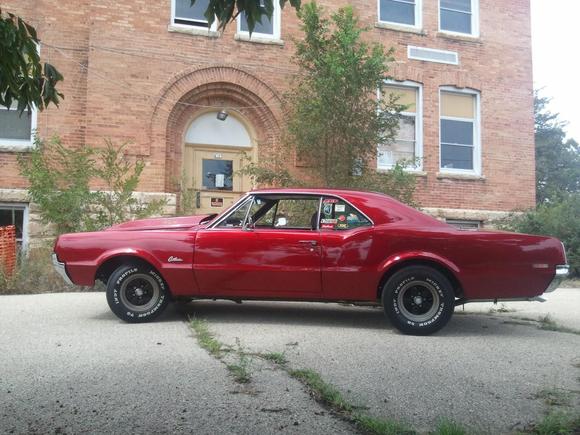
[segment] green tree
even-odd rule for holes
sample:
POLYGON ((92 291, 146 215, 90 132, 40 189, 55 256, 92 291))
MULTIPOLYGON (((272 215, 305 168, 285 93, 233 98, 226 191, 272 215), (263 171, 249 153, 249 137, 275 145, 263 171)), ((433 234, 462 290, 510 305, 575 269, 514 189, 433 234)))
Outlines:
POLYGON ((21 18, 9 13, 5 13, 0 7, 0 106, 11 107, 13 103, 17 103, 17 108, 21 113, 28 108, 29 110, 33 107, 42 110, 51 103, 58 105, 60 99, 64 96, 56 90, 56 86, 63 78, 56 68, 48 63, 41 64, 38 50, 39 40, 35 29, 21 18))
MULTIPOLYGON (((246 17, 250 34, 257 23, 261 23, 264 17, 271 19, 274 9, 274 0, 210 0, 205 15, 210 25, 211 26, 216 19, 219 23, 220 30, 225 29, 228 24, 236 19, 239 14, 244 14, 246 17)), ((301 0, 278 0, 281 8, 283 8, 287 2, 293 7, 298 10, 301 4, 301 0)), ((197 0, 191 0, 192 7, 197 0)))
POLYGON ((535 115, 535 143, 536 165, 536 182, 537 200, 539 204, 551 201, 557 201, 570 194, 580 192, 580 145, 573 139, 566 139, 565 123, 560 120, 559 114, 548 111, 549 98, 540 96, 536 90, 534 103, 535 115))
POLYGON ((107 140, 104 149, 95 150, 89 147, 70 149, 63 146, 58 136, 46 141, 36 139, 34 148, 29 154, 19 156, 18 161, 21 174, 26 177, 30 185, 28 192, 31 200, 38 206, 43 223, 54 225, 57 234, 73 232, 98 230, 127 220, 131 217, 144 217, 160 213, 166 202, 162 200, 153 201, 146 203, 134 197, 133 193, 136 188, 145 164, 139 159, 133 164, 124 157, 124 145, 117 147, 107 140), (92 183, 104 185, 106 189, 94 191, 90 188, 92 183))

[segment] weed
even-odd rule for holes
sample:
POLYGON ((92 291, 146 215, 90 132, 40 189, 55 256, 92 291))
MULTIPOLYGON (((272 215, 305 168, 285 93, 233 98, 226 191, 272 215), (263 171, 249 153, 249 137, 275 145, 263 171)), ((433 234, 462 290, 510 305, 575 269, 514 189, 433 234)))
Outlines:
POLYGON ((539 324, 538 328, 542 330, 569 333, 573 334, 580 335, 580 330, 559 325, 552 318, 548 313, 547 315, 538 319, 537 321, 539 324))
POLYGON ((413 435, 417 433, 405 424, 391 420, 381 419, 362 414, 356 414, 353 418, 356 423, 364 432, 379 435, 413 435))
POLYGON ((317 399, 318 400, 337 411, 344 412, 352 412, 352 405, 346 401, 339 391, 332 385, 324 381, 318 373, 311 369, 302 369, 300 370, 291 370, 289 374, 303 383, 308 386, 317 399))
POLYGON ((569 391, 557 388, 550 388, 548 389, 543 389, 534 395, 534 398, 538 399, 542 399, 549 406, 570 406, 572 395, 569 391))
POLYGON ((243 353, 240 357, 238 364, 230 364, 226 365, 226 366, 235 379, 235 381, 241 384, 249 383, 251 379, 249 368, 249 362, 247 357, 243 353))
POLYGON ((553 412, 549 414, 541 421, 532 427, 527 433, 538 435, 570 435, 580 433, 580 416, 573 416, 564 412, 553 412))
POLYGON ((262 358, 271 362, 278 365, 286 365, 288 362, 287 357, 286 359, 285 353, 277 352, 269 352, 261 355, 262 358))
POLYGON ((219 359, 222 357, 223 347, 224 347, 222 343, 218 341, 210 331, 206 320, 194 317, 190 319, 190 324, 193 330, 195 331, 198 343, 202 348, 206 350, 213 356, 219 359))
POLYGON ((448 419, 441 419, 438 423, 435 431, 432 435, 467 435, 467 431, 464 427, 453 421, 448 419))
POLYGON ((495 306, 489 309, 489 314, 500 313, 506 313, 513 312, 516 310, 507 307, 507 305, 503 303, 502 303, 497 307, 495 307, 495 306))

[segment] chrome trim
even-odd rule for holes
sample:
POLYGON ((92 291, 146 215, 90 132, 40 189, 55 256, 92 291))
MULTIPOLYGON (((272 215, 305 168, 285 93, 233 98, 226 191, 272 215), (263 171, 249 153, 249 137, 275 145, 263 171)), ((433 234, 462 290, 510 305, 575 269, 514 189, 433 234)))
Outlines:
POLYGON ((56 272, 60 275, 67 284, 71 285, 75 285, 70 279, 66 271, 65 263, 60 262, 57 257, 56 253, 52 253, 52 262, 56 272))
POLYGON ((556 265, 555 270, 555 274, 553 279, 545 291, 545 293, 553 292, 555 290, 559 287, 561 283, 569 273, 569 265, 556 265))

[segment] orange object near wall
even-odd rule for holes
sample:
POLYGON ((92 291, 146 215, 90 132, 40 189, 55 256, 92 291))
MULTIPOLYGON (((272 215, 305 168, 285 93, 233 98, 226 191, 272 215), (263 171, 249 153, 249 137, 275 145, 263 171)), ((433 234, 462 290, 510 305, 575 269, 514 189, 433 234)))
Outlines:
POLYGON ((15 226, 8 226, 4 227, 0 227, 0 272, 10 276, 14 273, 16 265, 16 230, 15 226))

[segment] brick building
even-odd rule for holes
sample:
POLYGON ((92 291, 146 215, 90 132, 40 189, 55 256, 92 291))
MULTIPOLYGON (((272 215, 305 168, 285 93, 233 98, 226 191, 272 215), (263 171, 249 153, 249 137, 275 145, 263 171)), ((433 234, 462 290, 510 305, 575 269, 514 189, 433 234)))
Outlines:
MULTIPOLYGON (((280 146, 280 132, 284 122, 279 100, 296 69, 292 63, 293 37, 300 37, 299 23, 292 8, 276 9, 272 21, 263 23, 250 38, 242 16, 223 33, 207 26, 202 10, 207 1, 199 0, 196 8, 186 7, 190 0, 160 0, 153 2, 98 0, 7 0, 2 8, 21 16, 35 26, 42 41, 41 57, 55 65, 66 78, 59 88, 66 96, 60 107, 18 118, 14 111, 0 109, 0 224, 15 223, 24 242, 43 233, 26 198, 26 182, 18 173, 15 157, 29 149, 33 130, 43 137, 59 134, 67 146, 101 146, 105 137, 118 143, 130 140, 129 153, 148 161, 139 189, 147 197, 168 196, 170 210, 175 207, 178 181, 183 173, 188 186, 195 190, 200 211, 219 210, 252 186, 235 172, 242 154, 258 160, 280 146), (229 115, 224 122, 216 118, 223 108, 229 115)), ((357 0, 350 3, 370 31, 365 37, 396 49, 390 86, 410 107, 402 116, 399 136, 393 145, 379 147, 377 170, 387 169, 400 157, 420 157, 421 164, 413 171, 418 180, 417 201, 435 216, 476 226, 508 211, 534 206, 534 152, 530 12, 529 0, 500 1, 456 0, 357 0)), ((329 11, 348 3, 324 0, 319 2, 329 11)), ((294 167, 295 157, 289 155, 288 164, 294 167)))

